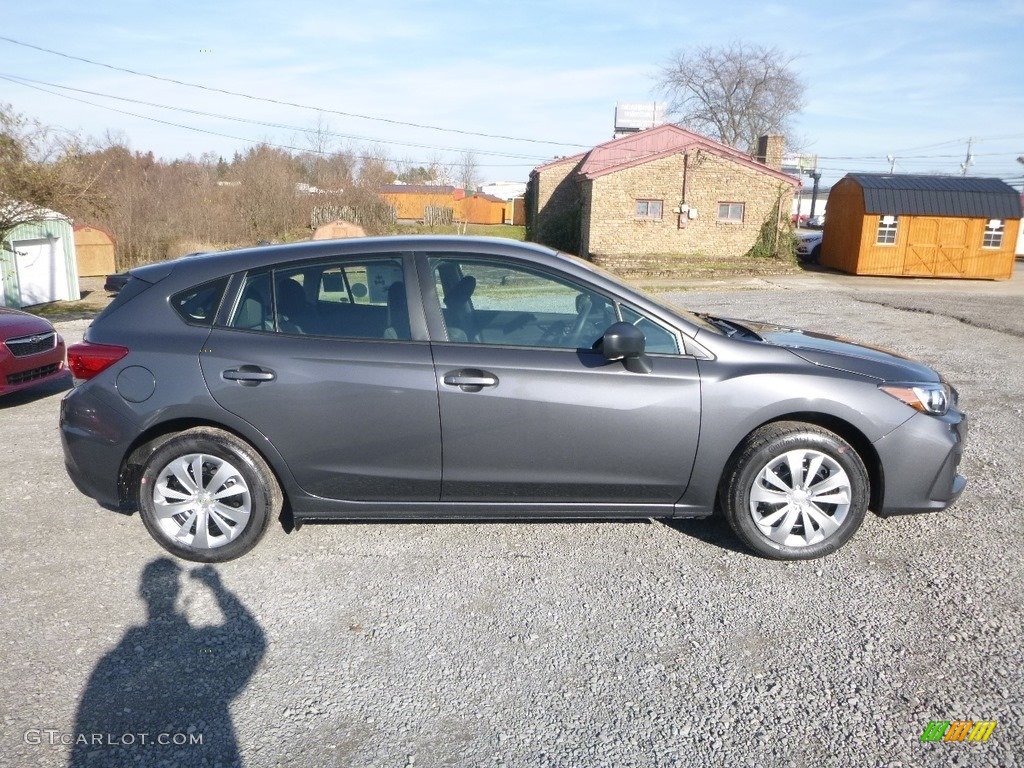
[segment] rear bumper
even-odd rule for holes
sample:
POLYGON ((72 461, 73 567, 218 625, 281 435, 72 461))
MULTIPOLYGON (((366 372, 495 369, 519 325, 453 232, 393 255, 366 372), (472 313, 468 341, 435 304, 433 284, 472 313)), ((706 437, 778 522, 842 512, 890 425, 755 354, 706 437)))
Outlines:
POLYGON ((884 477, 884 501, 878 513, 884 516, 943 510, 953 504, 963 492, 967 481, 958 471, 967 438, 967 416, 955 410, 940 418, 919 413, 895 431, 875 443, 882 465, 884 477))
POLYGON ((61 439, 67 473, 80 492, 94 499, 103 506, 113 509, 121 507, 118 480, 122 462, 127 448, 129 435, 133 434, 132 426, 111 409, 106 407, 86 392, 76 388, 65 395, 61 403, 60 422, 61 439))

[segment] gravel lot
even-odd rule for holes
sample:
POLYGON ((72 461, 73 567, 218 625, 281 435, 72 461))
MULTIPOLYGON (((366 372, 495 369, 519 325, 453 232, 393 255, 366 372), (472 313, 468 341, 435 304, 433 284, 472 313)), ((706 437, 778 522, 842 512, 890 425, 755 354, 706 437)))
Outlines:
MULTIPOLYGON (((1024 318, 1020 295, 938 292, 779 289, 691 292, 669 296, 692 309, 799 325, 887 346, 935 365, 958 389, 972 421, 964 472, 971 482, 959 503, 946 513, 882 520, 872 515, 845 549, 819 562, 780 564, 748 555, 720 520, 666 523, 309 525, 289 536, 276 524, 259 547, 241 560, 211 569, 165 559, 138 519, 99 509, 74 489, 63 469, 57 426, 61 386, 0 402, 3 601, 0 614, 0 766, 102 765, 391 766, 1012 766, 1024 764, 1023 487, 1019 481, 1024 455, 1024 318), (920 743, 930 720, 998 720, 988 743, 920 743), (95 761, 64 744, 80 732, 123 744, 95 761), (202 746, 140 744, 142 732, 151 740, 203 740, 202 746)), ((69 341, 81 337, 85 320, 59 324, 69 341)))

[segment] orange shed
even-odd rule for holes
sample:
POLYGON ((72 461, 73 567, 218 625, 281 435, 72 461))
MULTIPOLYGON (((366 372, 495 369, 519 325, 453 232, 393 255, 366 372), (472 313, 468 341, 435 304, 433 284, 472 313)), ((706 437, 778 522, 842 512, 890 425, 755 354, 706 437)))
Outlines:
POLYGON ((104 229, 95 226, 76 224, 73 229, 77 264, 79 276, 103 276, 116 272, 115 263, 115 248, 112 235, 104 229))
POLYGON ((493 196, 440 185, 405 185, 396 184, 382 186, 379 191, 380 196, 386 203, 395 207, 398 219, 416 220, 423 221, 428 217, 427 209, 448 209, 452 212, 448 218, 473 224, 503 224, 505 217, 505 201, 493 196))
POLYGON ((851 173, 832 186, 823 236, 821 264, 854 274, 968 278, 1009 279, 1013 274, 1015 237, 1023 212, 1018 192, 1001 180, 990 178, 851 173))

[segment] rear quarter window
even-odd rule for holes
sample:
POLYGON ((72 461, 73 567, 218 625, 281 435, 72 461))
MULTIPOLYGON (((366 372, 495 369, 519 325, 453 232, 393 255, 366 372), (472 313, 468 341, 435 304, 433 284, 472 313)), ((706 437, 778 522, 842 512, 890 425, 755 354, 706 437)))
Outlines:
POLYGON ((229 278, 225 277, 175 293, 170 300, 171 306, 175 311, 186 323, 194 325, 212 326, 229 278))

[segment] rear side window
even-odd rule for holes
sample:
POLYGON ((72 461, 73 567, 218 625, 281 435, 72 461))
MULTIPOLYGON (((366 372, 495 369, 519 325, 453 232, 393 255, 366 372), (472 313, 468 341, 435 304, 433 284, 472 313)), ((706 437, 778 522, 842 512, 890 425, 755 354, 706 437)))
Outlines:
POLYGON ((346 261, 342 263, 309 265, 247 275, 238 302, 228 323, 229 327, 243 330, 273 332, 290 335, 391 340, 412 340, 409 313, 401 259, 379 257, 346 261))
POLYGON ((195 325, 212 326, 228 281, 226 277, 179 292, 171 297, 171 305, 178 314, 187 323, 195 325))

